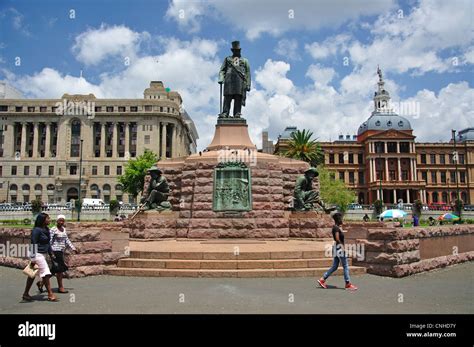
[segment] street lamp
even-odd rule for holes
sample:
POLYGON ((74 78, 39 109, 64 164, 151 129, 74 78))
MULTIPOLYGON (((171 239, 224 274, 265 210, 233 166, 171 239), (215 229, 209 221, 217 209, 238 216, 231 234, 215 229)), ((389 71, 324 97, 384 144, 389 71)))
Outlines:
MULTIPOLYGON (((458 154, 456 148, 456 130, 452 130, 452 136, 454 149, 453 154, 453 160, 455 163, 456 180, 457 198, 455 205, 457 207, 458 202, 460 198, 459 193, 459 187, 458 168, 458 154)), ((459 211, 459 216, 461 219, 461 208, 459 211)))
POLYGON ((78 199, 79 203, 78 208, 78 215, 77 219, 78 223, 80 221, 81 205, 81 194, 82 168, 82 155, 83 145, 83 141, 81 138, 80 143, 80 153, 79 172, 79 184, 78 199))

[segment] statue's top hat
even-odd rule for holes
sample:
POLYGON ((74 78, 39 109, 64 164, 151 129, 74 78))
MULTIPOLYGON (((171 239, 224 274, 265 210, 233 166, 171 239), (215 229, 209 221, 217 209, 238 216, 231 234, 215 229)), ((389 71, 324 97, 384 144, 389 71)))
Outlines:
POLYGON ((312 167, 311 167, 304 172, 305 174, 308 173, 314 173, 315 177, 318 177, 319 175, 319 174, 316 168, 312 167))
POLYGON ((240 43, 239 41, 234 41, 232 42, 232 46, 231 50, 241 50, 240 43))
POLYGON ((157 166, 153 166, 146 171, 149 171, 150 173, 153 172, 157 172, 158 174, 162 174, 162 172, 157 166))

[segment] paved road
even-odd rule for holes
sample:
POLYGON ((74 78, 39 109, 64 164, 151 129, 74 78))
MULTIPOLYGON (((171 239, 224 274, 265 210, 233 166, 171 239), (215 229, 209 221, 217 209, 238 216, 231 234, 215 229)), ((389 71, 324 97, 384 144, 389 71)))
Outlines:
MULTIPOLYGON (((474 291, 474 263, 470 262, 447 268, 400 279, 388 278, 370 275, 353 276, 353 282, 361 288, 356 292, 349 292, 342 290, 343 280, 341 276, 333 276, 328 283, 336 287, 327 290, 316 288, 314 279, 305 278, 261 279, 201 279, 179 278, 151 278, 100 276, 69 280, 66 280, 66 288, 75 295, 59 294, 61 301, 57 303, 46 302, 46 294, 34 295, 39 300, 29 303, 21 302, 20 298, 24 287, 25 278, 19 269, 0 267, 0 280, 2 291, 0 298, 0 314, 17 313, 21 314, 36 313, 232 313, 406 313, 474 313, 474 304, 472 295, 474 291)), ((32 287, 31 295, 36 294, 32 287)))

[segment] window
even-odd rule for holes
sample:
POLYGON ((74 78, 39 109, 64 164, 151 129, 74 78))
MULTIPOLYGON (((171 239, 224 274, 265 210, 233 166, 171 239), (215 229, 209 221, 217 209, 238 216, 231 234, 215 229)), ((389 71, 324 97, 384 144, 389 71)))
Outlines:
POLYGON ((349 182, 350 184, 354 184, 355 182, 355 176, 353 171, 350 171, 349 174, 349 182))
POLYGON ((8 106, 6 105, 0 105, 0 112, 8 112, 8 106))
POLYGON ((160 106, 160 112, 163 112, 163 108, 164 107, 160 106))
POLYGON ((386 152, 384 150, 384 143, 382 142, 375 142, 375 153, 382 153, 386 152))
POLYGON ((77 173, 77 165, 71 165, 69 168, 69 174, 72 175, 76 175, 77 173))
POLYGON ((462 184, 466 183, 466 173, 464 171, 460 171, 462 172, 459 172, 460 178, 460 183, 464 183, 462 184))
POLYGON ((35 107, 33 106, 31 106, 27 108, 28 112, 34 112, 35 111, 35 107))
POLYGON ((98 170, 97 167, 98 166, 92 166, 92 175, 97 175, 98 170))
POLYGON ((47 107, 45 106, 40 106, 40 112, 47 112, 47 107))
POLYGON ((23 107, 21 106, 16 106, 15 108, 15 112, 22 112, 23 111, 23 107))
POLYGON ((3 176, 3 168, 4 167, 0 166, 0 177, 3 176))
POLYGON ((330 164, 334 164, 335 161, 333 160, 335 160, 334 155, 335 154, 331 153, 329 155, 329 162, 330 164))
POLYGON ((421 154, 420 159, 421 159, 421 163, 424 164, 426 164, 426 154, 421 154))
POLYGON ((11 169, 11 174, 12 176, 16 176, 17 174, 17 166, 12 166, 11 169))
POLYGON ((110 166, 104 166, 104 175, 110 175, 110 166))
POLYGON ((130 112, 138 112, 138 107, 136 106, 131 106, 130 108, 130 112))
POLYGON ((152 111, 152 106, 150 105, 146 105, 145 107, 145 111, 150 112, 152 111))
POLYGON ((117 166, 116 173, 118 175, 122 175, 122 166, 117 166))
POLYGON ((96 106, 95 108, 95 112, 101 112, 102 111, 102 107, 100 106, 96 106))
POLYGON ((339 171, 339 180, 344 181, 345 179, 345 172, 341 171, 340 173, 339 171))
POLYGON ((445 164, 445 154, 440 154, 439 156, 440 164, 445 164))
POLYGON ((358 183, 361 185, 365 184, 365 176, 363 171, 359 171, 358 174, 358 183))
POLYGON ((353 153, 349 153, 348 159, 349 163, 349 164, 353 164, 354 162, 354 157, 353 153))
POLYGON ((24 166, 24 176, 29 176, 29 166, 24 166))
POLYGON ((436 164, 436 154, 430 154, 430 163, 432 164, 436 164))
POLYGON ((441 183, 445 184, 446 182, 446 173, 447 172, 444 171, 440 172, 440 177, 441 183))
POLYGON ((106 109, 107 112, 114 112, 114 107, 112 106, 107 106, 106 109))
POLYGON ((409 153, 410 146, 409 142, 401 142, 399 143, 400 147, 400 152, 403 153, 409 153))
POLYGON ((426 171, 422 171, 421 174, 423 182, 424 180, 427 184, 427 173, 426 171))
POLYGON ((456 183, 456 172, 454 171, 450 171, 450 179, 451 183, 456 183))
POLYGON ((358 156, 358 164, 362 164, 363 162, 363 153, 359 153, 358 156))
POLYGON ((42 166, 37 166, 36 169, 36 174, 37 176, 41 176, 42 172, 42 166))
POLYGON ((401 175, 402 173, 402 180, 404 181, 408 181, 408 171, 406 170, 402 170, 401 175))
POLYGON ((338 163, 344 163, 344 155, 343 153, 339 153, 338 158, 338 163))
POLYGON ((73 120, 71 124, 71 139, 70 152, 71 152, 70 156, 73 157, 79 157, 80 149, 81 126, 81 121, 77 120, 73 120))
POLYGON ((57 106, 53 106, 52 108, 52 112, 58 114, 57 111, 58 107, 57 106))
POLYGON ((54 174, 54 166, 49 166, 48 170, 48 174, 49 176, 53 176, 54 174))
POLYGON ((126 108, 123 106, 119 106, 118 108, 118 112, 125 112, 126 108))
POLYGON ((389 173, 389 177, 390 181, 395 181, 396 179, 396 171, 394 170, 390 170, 389 173))
POLYGON ((387 142, 387 152, 390 153, 396 153, 397 151, 397 143, 395 142, 387 142))
POLYGON ((464 164, 465 162, 464 163, 465 158, 464 154, 460 154, 458 155, 459 159, 459 164, 464 164))

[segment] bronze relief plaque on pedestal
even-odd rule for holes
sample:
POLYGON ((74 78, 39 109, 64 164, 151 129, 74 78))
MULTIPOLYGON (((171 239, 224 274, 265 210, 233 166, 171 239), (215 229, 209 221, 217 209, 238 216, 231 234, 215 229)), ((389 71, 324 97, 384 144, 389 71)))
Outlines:
POLYGON ((251 185, 251 177, 249 168, 243 162, 222 162, 217 165, 214 170, 213 195, 213 209, 215 212, 234 211, 248 211, 252 210, 251 185))

